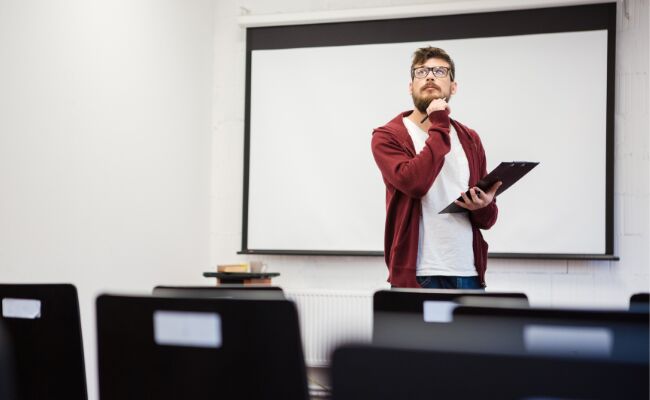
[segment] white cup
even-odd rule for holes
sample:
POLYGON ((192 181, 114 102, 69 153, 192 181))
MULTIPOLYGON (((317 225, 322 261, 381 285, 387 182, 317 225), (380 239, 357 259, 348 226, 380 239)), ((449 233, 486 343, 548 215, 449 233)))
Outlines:
POLYGON ((253 273, 261 273, 266 272, 267 268, 267 265, 261 261, 250 261, 249 266, 250 264, 250 272, 253 273))

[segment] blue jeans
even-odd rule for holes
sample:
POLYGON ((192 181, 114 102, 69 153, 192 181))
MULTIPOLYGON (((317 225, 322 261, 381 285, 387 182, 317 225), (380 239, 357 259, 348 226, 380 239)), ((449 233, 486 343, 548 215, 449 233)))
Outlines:
POLYGON ((422 288, 439 289, 477 289, 484 290, 477 276, 470 276, 466 277, 458 276, 417 276, 416 279, 422 288))

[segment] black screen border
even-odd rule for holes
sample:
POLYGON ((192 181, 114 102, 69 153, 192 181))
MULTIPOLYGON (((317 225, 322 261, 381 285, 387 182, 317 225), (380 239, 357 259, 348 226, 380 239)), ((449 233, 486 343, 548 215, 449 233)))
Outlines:
POLYGON ((606 30, 608 34, 607 53, 606 149, 605 222, 605 250, 604 254, 500 253, 489 253, 489 258, 522 259, 585 260, 619 260, 618 256, 614 255, 614 170, 615 142, 614 133, 616 22, 616 2, 599 4, 449 15, 362 21, 246 28, 246 74, 244 152, 244 169, 241 250, 239 254, 345 256, 383 256, 383 252, 371 251, 267 249, 249 249, 248 244, 248 215, 249 193, 251 77, 252 51, 259 50, 392 43, 456 39, 599 30, 606 30))

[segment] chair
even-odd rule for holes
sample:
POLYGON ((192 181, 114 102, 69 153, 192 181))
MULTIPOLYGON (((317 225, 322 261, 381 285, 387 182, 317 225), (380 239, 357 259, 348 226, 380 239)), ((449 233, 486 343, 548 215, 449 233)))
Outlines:
POLYGON ((472 341, 471 348, 480 351, 488 348, 491 352, 515 354, 547 354, 596 359, 610 359, 648 363, 649 351, 649 331, 647 314, 622 311, 602 310, 472 307, 461 306, 454 310, 454 321, 456 325, 458 345, 461 345, 460 341, 472 341), (460 332, 467 332, 480 328, 480 335, 464 335, 460 332))
POLYGON ((11 353, 11 346, 8 339, 7 334, 4 328, 2 321, 0 321, 0 399, 7 400, 14 400, 13 389, 14 384, 13 367, 11 353))
POLYGON ((224 298, 258 300, 281 300, 285 299, 283 290, 279 287, 264 285, 253 286, 251 285, 220 285, 218 286, 156 286, 153 290, 153 295, 155 296, 183 298, 181 297, 198 298, 224 298))
POLYGON ((646 312, 646 313, 650 312, 650 293, 637 293, 630 296, 629 309, 630 311, 641 312, 646 312))
MULTIPOLYGON (((401 294, 402 300, 396 294, 392 295, 392 303, 387 301, 388 293, 380 303, 376 301, 373 337, 373 343, 379 345, 407 347, 417 349, 487 352, 497 354, 547 354, 587 358, 608 358, 624 361, 648 362, 648 316, 644 313, 633 313, 621 311, 599 310, 546 309, 522 307, 467 306, 463 304, 480 302, 481 298, 476 295, 471 303, 459 299, 460 305, 450 302, 434 303, 434 312, 427 312, 427 303, 421 300, 426 294, 412 295, 401 294), (419 296, 417 303, 410 298, 419 296), (440 311, 435 308, 448 307, 440 311)), ((438 294, 428 294, 428 296, 443 296, 438 294)))
POLYGON ((333 400, 371 399, 375 400, 402 399, 420 400, 429 399, 453 400, 486 399, 514 400, 552 398, 602 400, 635 399, 648 399, 648 364, 610 360, 588 360, 555 356, 509 355, 406 349, 361 345, 350 345, 339 348, 334 352, 332 368, 333 400))
POLYGON ((308 396, 305 364, 300 336, 297 312, 294 303, 284 300, 250 300, 147 297, 131 297, 103 295, 97 298, 97 331, 100 398, 104 400, 114 400, 127 398, 164 400, 169 399, 295 399, 306 400, 308 396))
POLYGON ((447 326, 452 321, 453 309, 465 303, 491 305, 516 306, 528 307, 528 301, 525 294, 508 292, 500 293, 471 290, 396 289, 376 291, 373 297, 373 343, 390 345, 404 342, 414 344, 421 342, 428 343, 432 330, 438 333, 452 329, 447 326))
POLYGON ((2 321, 8 334, 11 345, 15 375, 15 394, 17 399, 66 399, 70 400, 87 399, 87 393, 79 308, 76 288, 70 284, 0 284, 0 297, 2 301, 2 321))

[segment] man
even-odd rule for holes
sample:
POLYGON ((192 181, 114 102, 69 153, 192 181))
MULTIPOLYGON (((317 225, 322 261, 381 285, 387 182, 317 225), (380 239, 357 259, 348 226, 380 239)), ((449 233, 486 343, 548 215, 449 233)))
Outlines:
POLYGON ((432 46, 416 50, 412 62, 409 89, 416 109, 399 115, 384 126, 373 130, 372 151, 386 186, 385 258, 389 272, 389 281, 393 287, 479 289, 484 288, 488 246, 479 229, 489 229, 496 221, 498 210, 493 197, 502 182, 497 182, 486 193, 474 185, 487 173, 484 149, 476 132, 449 117, 451 111, 448 103, 457 90, 454 62, 444 50, 432 46), (463 201, 455 203, 469 211, 463 213, 437 214, 462 193, 463 201), (465 194, 469 186, 469 196, 465 194))

